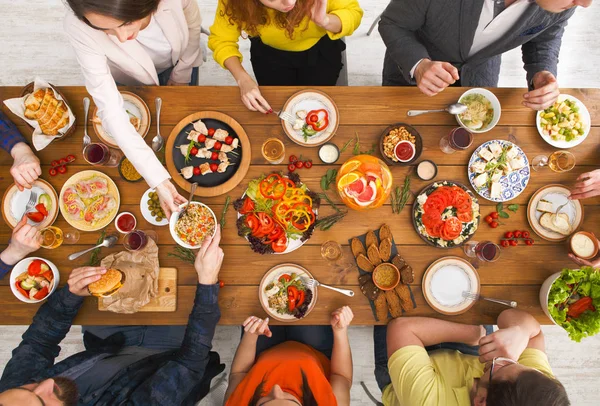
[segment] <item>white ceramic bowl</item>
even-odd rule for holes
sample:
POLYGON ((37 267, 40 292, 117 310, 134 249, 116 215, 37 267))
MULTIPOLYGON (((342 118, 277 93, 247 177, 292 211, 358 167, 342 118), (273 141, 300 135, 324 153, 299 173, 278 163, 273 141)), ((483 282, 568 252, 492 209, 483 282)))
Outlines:
POLYGON ((559 278, 562 272, 557 272, 548 277, 543 283, 541 287, 539 295, 540 303, 542 309, 546 315, 554 324, 558 325, 550 314, 548 308, 548 299, 550 290, 555 280, 559 278))
POLYGON ((60 275, 57 267, 50 261, 46 259, 39 257, 29 257, 22 260, 15 265, 11 272, 10 277, 10 286, 13 293, 19 300, 25 303, 38 303, 43 301, 47 299, 56 289, 60 281, 60 275), (53 273, 54 277, 52 288, 44 299, 38 300, 34 300, 23 297, 21 293, 18 292, 15 285, 17 277, 24 272, 26 272, 29 265, 35 259, 42 260, 48 264, 51 269, 53 273))
POLYGON ((467 91, 460 96, 459 102, 466 96, 473 94, 480 94, 487 98, 491 103, 494 110, 494 114, 493 118, 491 122, 487 127, 477 130, 472 129, 463 123, 458 115, 455 116, 457 121, 459 125, 467 130, 472 133, 484 133, 489 131, 495 127, 499 121, 501 114, 501 105, 497 97, 493 93, 488 90, 481 88, 474 88, 467 91))
MULTIPOLYGON (((169 224, 170 233, 177 244, 185 248, 192 249, 199 249, 201 245, 193 246, 187 243, 180 239, 175 231, 175 226, 180 215, 182 211, 180 210, 179 212, 173 213, 170 219, 169 224)), ((217 222, 216 216, 210 207, 202 203, 196 201, 189 203, 195 205, 200 205, 206 207, 212 215, 213 219, 215 223, 215 228, 212 235, 213 237, 216 232, 217 222)), ((179 205, 180 209, 183 209, 188 203, 183 203, 185 204, 179 205)))
POLYGON ((591 119, 589 111, 581 101, 573 96, 565 94, 560 94, 557 100, 561 102, 567 99, 575 102, 581 115, 582 121, 586 127, 585 133, 572 141, 555 140, 550 137, 543 134, 543 130, 541 126, 541 115, 542 111, 538 111, 536 115, 536 126, 541 137, 549 144, 557 148, 566 149, 574 147, 582 143, 586 139, 590 132, 591 126, 591 119))

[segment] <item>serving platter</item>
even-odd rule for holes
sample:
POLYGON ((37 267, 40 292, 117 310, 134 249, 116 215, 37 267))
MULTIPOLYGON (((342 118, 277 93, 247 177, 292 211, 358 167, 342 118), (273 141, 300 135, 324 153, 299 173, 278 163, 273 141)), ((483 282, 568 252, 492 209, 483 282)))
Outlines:
POLYGON ((15 227, 25 213, 25 208, 31 193, 36 193, 38 197, 38 202, 41 194, 47 194, 51 197, 52 204, 47 217, 40 223, 35 223, 28 219, 28 224, 38 226, 40 229, 52 225, 57 218, 59 213, 58 202, 58 194, 52 185, 39 177, 33 184, 31 189, 26 189, 19 191, 17 186, 13 183, 4 193, 2 201, 2 216, 6 224, 11 228, 15 227))
POLYGON ((186 191, 191 192, 191 183, 198 183, 195 193, 196 196, 205 197, 219 196, 228 192, 237 186, 244 178, 249 168, 251 160, 251 148, 249 138, 241 125, 233 118, 225 114, 214 111, 203 111, 189 115, 180 121, 171 132, 167 140, 165 149, 167 168, 175 183, 186 191), (232 165, 228 166, 224 173, 211 173, 204 175, 195 175, 186 180, 181 173, 183 168, 191 165, 195 166, 210 161, 206 159, 193 157, 187 164, 185 158, 180 151, 179 146, 189 144, 188 135, 193 129, 193 123, 202 120, 208 128, 225 130, 233 137, 239 139, 239 147, 234 150, 236 154, 228 154, 232 165))
POLYGON ((560 212, 569 215, 569 221, 574 233, 583 224, 584 214, 584 208, 579 200, 569 200, 570 191, 566 186, 558 184, 551 184, 538 189, 530 199, 527 208, 527 218, 530 225, 536 234, 547 241, 556 242, 566 241, 569 237, 547 229, 541 226, 540 219, 543 213, 537 210, 537 206, 540 200, 544 199, 552 204, 554 212, 564 203, 568 203, 560 212))
POLYGON ((555 140, 550 136, 544 134, 541 123, 541 115, 543 110, 537 112, 536 117, 536 125, 539 133, 543 140, 556 148, 565 149, 571 148, 583 143, 589 134, 591 129, 591 116, 586 106, 580 100, 573 96, 566 94, 559 94, 557 101, 560 102, 567 100, 574 101, 579 109, 582 121, 586 128, 584 134, 571 141, 561 140, 555 140))

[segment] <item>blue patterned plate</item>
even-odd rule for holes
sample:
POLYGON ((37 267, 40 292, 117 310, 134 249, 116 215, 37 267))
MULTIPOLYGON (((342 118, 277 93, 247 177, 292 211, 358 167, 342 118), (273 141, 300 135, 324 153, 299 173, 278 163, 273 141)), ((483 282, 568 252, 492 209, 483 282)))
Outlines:
POLYGON ((470 183, 474 190, 482 197, 488 200, 496 202, 506 202, 515 198, 524 191, 529 181, 531 175, 530 170, 529 162, 526 155, 520 147, 508 141, 500 140, 493 140, 484 143, 477 148, 473 153, 469 161, 467 170, 470 183), (480 159, 479 152, 484 148, 488 148, 488 146, 494 142, 500 144, 502 147, 511 146, 517 149, 519 158, 523 156, 526 166, 518 170, 502 176, 499 181, 502 186, 501 198, 491 198, 489 188, 485 187, 481 189, 477 188, 474 183, 474 179, 478 174, 472 171, 471 167, 474 162, 480 159))

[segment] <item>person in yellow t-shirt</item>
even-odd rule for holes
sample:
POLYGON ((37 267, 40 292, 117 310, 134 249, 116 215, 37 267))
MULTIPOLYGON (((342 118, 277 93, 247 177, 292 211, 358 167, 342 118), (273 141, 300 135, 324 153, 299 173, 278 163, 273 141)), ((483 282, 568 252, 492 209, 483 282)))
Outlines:
POLYGON ((248 109, 268 114, 273 112, 271 107, 261 94, 258 86, 334 86, 342 68, 342 53, 345 49, 345 44, 341 38, 352 34, 360 24, 363 12, 356 0, 219 0, 214 23, 210 28, 209 47, 213 52, 214 59, 223 67, 230 71, 240 88, 242 101, 248 109), (251 62, 257 82, 241 67, 242 55, 239 50, 238 41, 241 34, 244 39, 249 36, 251 43, 251 62))
POLYGON ((395 319, 387 327, 378 325, 374 332, 375 346, 376 380, 382 392, 382 401, 385 406, 548 406, 569 406, 570 402, 562 384, 554 378, 545 351, 544 337, 539 324, 530 314, 519 310, 509 309, 501 313, 497 322, 499 330, 493 333, 491 326, 466 325, 432 318, 410 317, 395 319), (382 353, 378 350, 386 348, 388 353, 382 353))

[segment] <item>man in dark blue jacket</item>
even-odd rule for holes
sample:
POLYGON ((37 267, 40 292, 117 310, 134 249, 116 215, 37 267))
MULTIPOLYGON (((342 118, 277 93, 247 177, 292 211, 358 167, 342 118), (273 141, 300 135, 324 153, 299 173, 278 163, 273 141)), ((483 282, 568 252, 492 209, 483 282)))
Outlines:
POLYGON ((54 362, 60 351, 59 344, 68 332, 85 296, 89 295, 87 286, 98 279, 105 270, 101 268, 86 267, 73 270, 68 280, 68 285, 54 293, 38 311, 19 346, 14 350, 0 381, 0 404, 4 406, 73 405, 169 405, 193 404, 209 391, 210 380, 225 368, 219 363, 218 354, 210 351, 215 328, 220 316, 218 301, 219 286, 218 277, 223 258, 223 252, 219 245, 221 233, 219 228, 213 238, 205 240, 197 255, 195 267, 199 277, 194 305, 180 347, 169 351, 161 351, 150 348, 124 345, 126 337, 121 331, 103 340, 87 332, 84 336, 85 351, 74 355, 59 363, 54 362))

